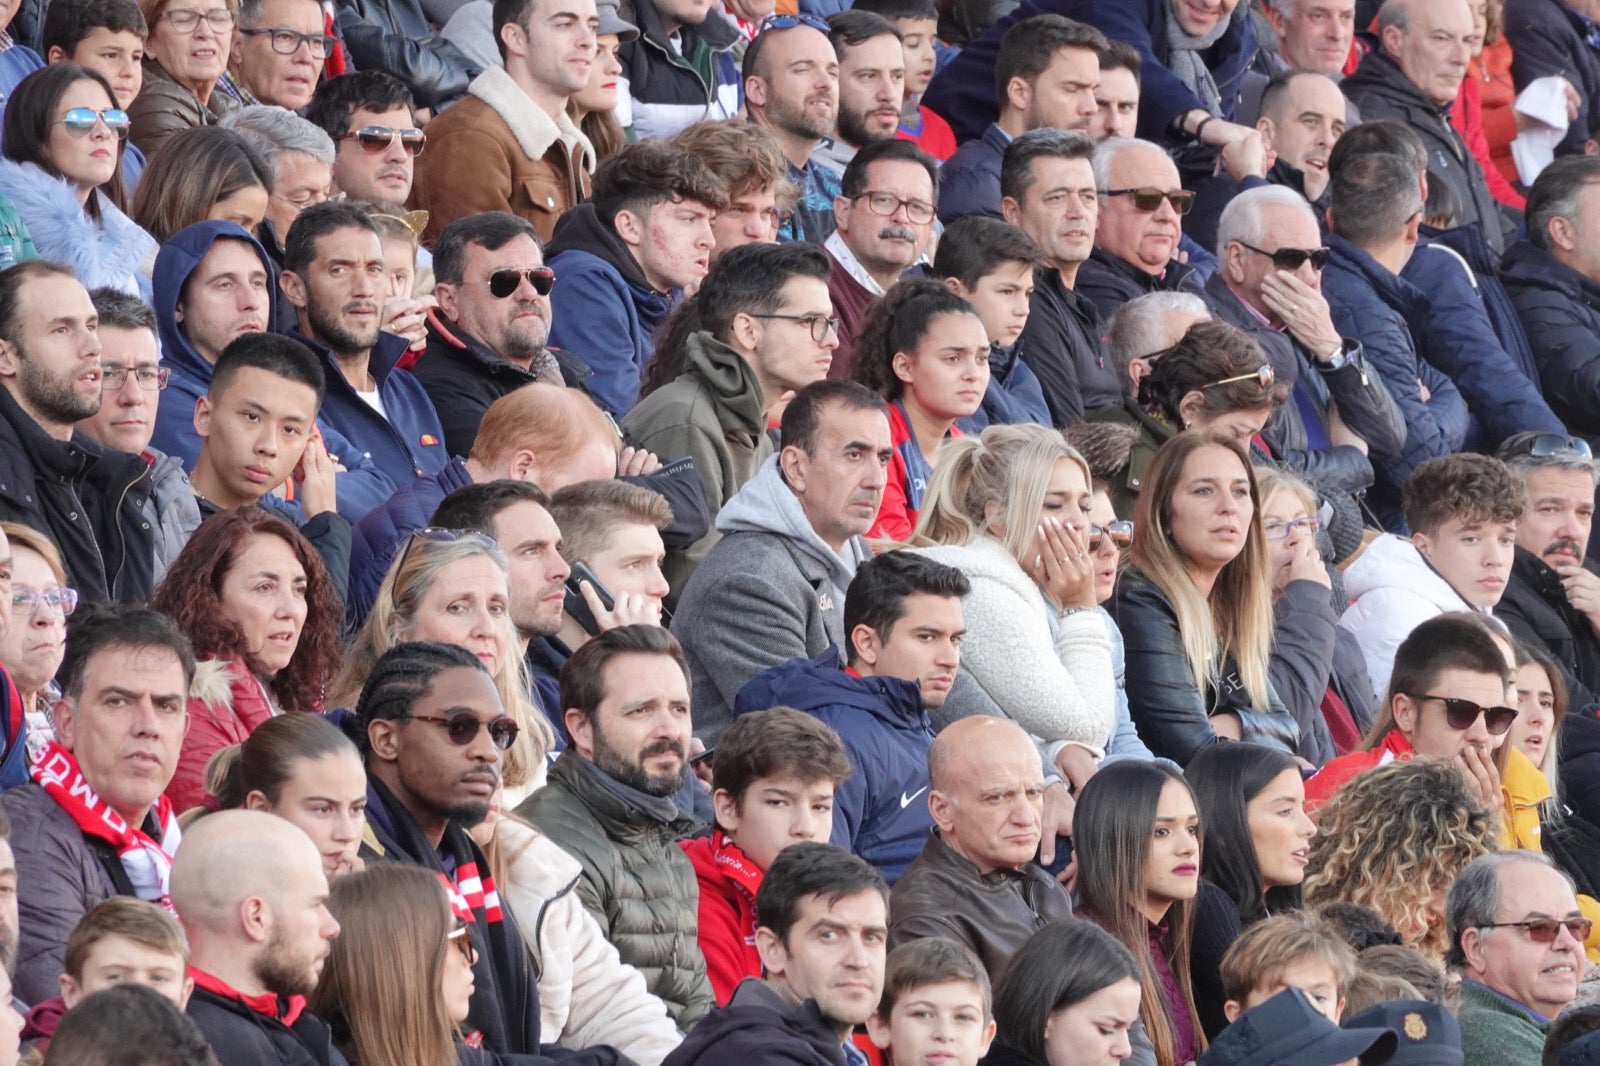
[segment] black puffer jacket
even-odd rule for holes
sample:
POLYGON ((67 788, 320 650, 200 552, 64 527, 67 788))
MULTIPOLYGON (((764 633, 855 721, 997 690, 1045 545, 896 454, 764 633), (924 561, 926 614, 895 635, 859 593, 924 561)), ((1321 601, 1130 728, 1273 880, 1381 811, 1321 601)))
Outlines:
POLYGON ((329 1027, 318 1017, 274 998, 275 1014, 267 1014, 246 1002, 216 979, 205 976, 198 978, 186 1008, 223 1066, 347 1066, 347 1060, 334 1048, 329 1027))
POLYGON ((481 73, 481 67, 458 48, 435 33, 417 0, 337 0, 337 22, 356 69, 388 71, 403 80, 412 92, 416 106, 435 109, 463 95, 472 79, 481 73))
MULTIPOLYGON (((1576 680, 1591 691, 1600 690, 1600 640, 1586 617, 1568 603, 1560 576, 1533 553, 1517 547, 1511 574, 1501 600, 1494 608, 1495 617, 1505 623, 1514 636, 1549 653, 1576 680)), ((1600 573, 1600 566, 1590 560, 1585 565, 1591 572, 1600 573)))
POLYGON ((820 1013, 814 999, 791 1005, 761 979, 749 978, 738 984, 728 1004, 705 1017, 665 1059, 662 1066, 752 1066, 756 1064, 784 1066, 845 1066, 846 1061, 841 1041, 820 1013))
POLYGON ((1600 437, 1600 285, 1557 260, 1552 254, 1523 240, 1513 245, 1503 258, 1501 280, 1509 294, 1530 343, 1545 399, 1569 431, 1592 439, 1600 437))

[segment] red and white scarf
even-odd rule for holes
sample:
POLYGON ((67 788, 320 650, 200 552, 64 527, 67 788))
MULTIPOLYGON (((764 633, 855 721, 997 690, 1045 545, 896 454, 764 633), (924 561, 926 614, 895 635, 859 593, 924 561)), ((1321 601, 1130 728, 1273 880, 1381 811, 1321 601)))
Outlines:
POLYGON ((85 835, 108 842, 116 848, 123 867, 139 898, 172 909, 169 893, 172 858, 181 838, 177 817, 165 794, 158 798, 153 810, 162 832, 159 843, 139 828, 132 827, 100 798, 84 778, 78 763, 71 753, 52 740, 44 746, 31 769, 31 777, 70 816, 85 835))

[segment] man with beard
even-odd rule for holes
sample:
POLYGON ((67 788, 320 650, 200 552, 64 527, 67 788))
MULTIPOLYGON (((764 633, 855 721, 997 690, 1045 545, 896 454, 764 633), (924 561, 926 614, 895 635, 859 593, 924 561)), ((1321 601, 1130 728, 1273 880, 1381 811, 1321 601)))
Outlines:
POLYGON ((38 529, 59 547, 70 585, 87 601, 143 600, 152 589, 156 534, 142 514, 144 496, 153 488, 149 466, 138 456, 105 449, 74 428, 79 421, 99 411, 102 393, 98 317, 88 292, 67 266, 36 260, 0 272, 0 518, 38 529))
POLYGON ((264 1065, 317 1063, 340 1066, 346 1061, 334 1048, 328 1024, 304 1010, 300 999, 315 989, 340 926, 325 906, 329 890, 318 849, 300 828, 285 820, 262 812, 237 810, 214 813, 194 824, 172 867, 172 903, 180 912, 190 948, 190 971, 195 986, 186 1009, 222 1062, 264 1065))
POLYGON ((580 648, 561 671, 561 701, 570 744, 550 770, 549 783, 517 809, 582 864, 577 893, 624 960, 644 973, 650 991, 664 1002, 680 1029, 687 1031, 715 1005, 698 939, 698 885, 693 866, 676 841, 697 827, 672 799, 686 780, 691 732, 689 671, 678 642, 661 626, 630 625, 607 630, 580 648))
POLYGON ((360 849, 365 861, 402 861, 433 870, 450 883, 472 912, 471 940, 476 950, 473 990, 465 1029, 480 1032, 483 1048, 501 1054, 535 1055, 539 1050, 540 1015, 535 968, 512 912, 503 910, 488 861, 467 832, 486 818, 500 782, 504 751, 514 742, 520 727, 506 712, 492 678, 474 654, 451 644, 408 642, 397 645, 378 660, 344 729, 355 738, 367 766, 369 838, 360 849))
POLYGON ((860 148, 871 142, 895 139, 899 125, 901 105, 904 99, 905 61, 901 32, 888 19, 868 11, 844 11, 829 18, 830 36, 839 64, 839 102, 835 128, 831 138, 817 148, 814 156, 824 165, 842 172, 860 148))
POLYGON ((852 372, 853 344, 868 308, 922 258, 931 240, 938 193, 938 164, 912 142, 887 140, 869 144, 856 153, 843 173, 840 195, 834 201, 837 229, 823 245, 830 255, 829 293, 837 320, 838 346, 828 372, 829 378, 849 378, 852 372))
POLYGON ((747 48, 742 62, 747 115, 750 120, 768 129, 779 143, 788 164, 788 178, 800 192, 792 218, 779 229, 779 239, 822 243, 835 229, 833 202, 840 189, 840 173, 811 157, 836 123, 839 99, 839 63, 829 38, 829 24, 802 14, 780 20, 760 32, 747 48))
POLYGON ((438 415, 424 387, 397 363, 409 348, 406 339, 380 330, 387 276, 381 239, 373 222, 363 211, 345 202, 328 202, 306 209, 294 222, 285 241, 285 267, 279 285, 299 316, 297 336, 321 356, 327 372, 327 387, 320 418, 367 454, 379 471, 397 486, 438 472, 449 459, 438 415))

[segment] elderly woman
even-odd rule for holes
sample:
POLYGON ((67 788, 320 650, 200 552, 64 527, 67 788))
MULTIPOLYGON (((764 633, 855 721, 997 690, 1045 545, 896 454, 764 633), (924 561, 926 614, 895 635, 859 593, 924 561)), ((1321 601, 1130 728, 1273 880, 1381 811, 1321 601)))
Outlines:
POLYGON ((237 0, 140 0, 140 9, 148 25, 143 87, 129 109, 132 120, 132 140, 148 157, 172 135, 186 129, 215 124, 219 118, 240 106, 230 95, 216 91, 217 82, 226 69, 238 15, 237 0))

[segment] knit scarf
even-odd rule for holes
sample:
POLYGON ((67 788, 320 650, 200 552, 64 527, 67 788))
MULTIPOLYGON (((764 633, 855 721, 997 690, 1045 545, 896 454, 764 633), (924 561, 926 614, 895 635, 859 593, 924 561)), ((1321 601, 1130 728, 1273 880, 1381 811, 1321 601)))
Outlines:
POLYGON ((159 797, 153 809, 162 836, 159 843, 139 828, 131 827, 101 799, 84 778, 78 763, 71 753, 52 740, 44 746, 31 770, 32 779, 70 816, 85 835, 108 843, 116 848, 122 865, 139 898, 172 909, 169 893, 172 858, 177 849, 181 835, 176 815, 166 795, 159 797))
MULTIPOLYGON (((1226 32, 1239 9, 1235 8, 1234 13, 1220 20, 1212 29, 1202 36, 1192 36, 1185 31, 1174 11, 1167 11, 1166 34, 1169 51, 1167 66, 1200 100, 1205 110, 1213 115, 1221 116, 1223 112, 1220 91, 1201 54, 1217 42, 1226 32)), ((1182 0, 1168 0, 1175 5, 1182 0)))

